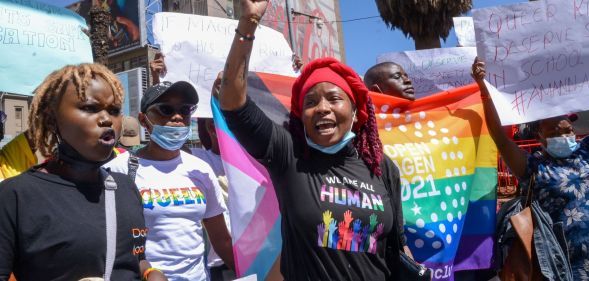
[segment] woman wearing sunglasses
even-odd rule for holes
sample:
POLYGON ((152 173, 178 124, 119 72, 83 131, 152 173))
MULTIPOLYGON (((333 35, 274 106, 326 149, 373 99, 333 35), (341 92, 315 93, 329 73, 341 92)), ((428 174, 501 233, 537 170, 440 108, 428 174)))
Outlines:
POLYGON ((190 119, 196 108, 198 101, 198 96, 193 86, 187 82, 181 81, 176 83, 162 82, 147 89, 141 101, 141 111, 138 117, 141 124, 150 134, 150 141, 146 146, 134 152, 123 153, 106 165, 114 171, 125 173, 134 178, 142 197, 146 224, 149 230, 146 247, 146 256, 153 266, 163 271, 169 280, 208 280, 204 260, 203 225, 206 230, 214 248, 228 266, 233 267, 231 239, 224 220, 223 214, 225 207, 215 174, 206 162, 181 150, 190 133, 190 119))

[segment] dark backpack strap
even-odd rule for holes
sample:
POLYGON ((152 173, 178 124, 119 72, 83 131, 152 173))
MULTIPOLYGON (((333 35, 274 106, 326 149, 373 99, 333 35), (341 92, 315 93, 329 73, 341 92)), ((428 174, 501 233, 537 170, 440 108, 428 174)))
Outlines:
POLYGON ((139 159, 136 154, 136 151, 132 150, 129 150, 128 169, 128 175, 134 183, 135 181, 137 170, 139 166, 139 159))

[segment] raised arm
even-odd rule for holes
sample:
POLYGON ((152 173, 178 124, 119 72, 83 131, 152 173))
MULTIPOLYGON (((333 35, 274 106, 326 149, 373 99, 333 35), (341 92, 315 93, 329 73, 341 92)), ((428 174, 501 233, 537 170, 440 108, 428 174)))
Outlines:
POLYGON ((496 109, 492 101, 487 87, 484 82, 484 79, 486 75, 485 63, 477 57, 472 66, 472 73, 473 77, 479 86, 484 110, 485 118, 491 136, 498 148, 503 159, 516 177, 520 178, 525 175, 527 163, 527 155, 525 151, 520 148, 506 135, 501 126, 500 120, 496 109))
POLYGON ((152 85, 156 85, 156 84, 160 83, 160 76, 165 75, 167 71, 165 63, 163 53, 159 52, 155 54, 154 60, 149 63, 151 75, 152 77, 152 85))
POLYGON ((246 99, 247 75, 248 75, 249 61, 255 36, 255 32, 260 20, 265 12, 268 3, 267 0, 241 0, 241 16, 238 23, 232 45, 226 61, 222 82, 219 101, 222 109, 227 111, 239 109, 245 104, 246 99))

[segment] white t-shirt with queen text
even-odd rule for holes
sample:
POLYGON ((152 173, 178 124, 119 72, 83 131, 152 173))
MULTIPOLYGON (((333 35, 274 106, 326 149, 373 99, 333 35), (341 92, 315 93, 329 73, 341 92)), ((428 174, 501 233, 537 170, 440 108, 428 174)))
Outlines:
MULTIPOLYGON (((153 267, 161 269, 170 281, 199 280, 208 280, 204 262, 204 251, 202 219, 224 214, 225 206, 217 179, 209 164, 196 157, 182 151, 179 156, 171 160, 163 161, 155 161, 140 158, 135 180, 143 200, 145 223, 148 230, 146 246, 146 257, 153 267)), ((129 152, 120 155, 105 165, 115 172, 128 173, 128 166, 129 152)))

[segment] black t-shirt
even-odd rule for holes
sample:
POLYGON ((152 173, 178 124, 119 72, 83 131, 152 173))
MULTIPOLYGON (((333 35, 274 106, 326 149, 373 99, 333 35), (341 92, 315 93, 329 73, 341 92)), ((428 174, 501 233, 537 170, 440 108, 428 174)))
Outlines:
POLYGON ((393 264, 397 264, 399 243, 404 243, 402 232, 402 212, 400 200, 399 174, 393 163, 388 159, 384 165, 383 177, 374 176, 363 160, 358 158, 355 148, 351 144, 333 156, 311 149, 307 157, 303 156, 301 143, 294 139, 286 129, 273 123, 250 99, 240 110, 224 112, 228 126, 248 152, 258 159, 267 167, 276 190, 282 217, 282 234, 283 242, 281 264, 281 272, 286 280, 379 280, 394 279, 396 268, 388 268, 385 256, 385 249, 389 243, 396 253, 386 258, 393 260, 393 264), (388 179, 392 195, 387 190, 383 179, 388 179))
MULTIPOLYGON (((106 229, 104 199, 104 184, 88 185, 77 185, 56 175, 39 172, 36 167, 0 183, 0 280, 7 280, 12 270, 19 281, 58 280, 70 281, 88 277, 102 277, 105 269, 106 241, 106 229)), ((139 261, 144 259, 146 229, 144 221, 141 201, 135 184, 125 175, 117 173, 111 173, 117 184, 116 197, 117 219, 117 245, 112 280, 141 280, 139 266, 139 261)))

